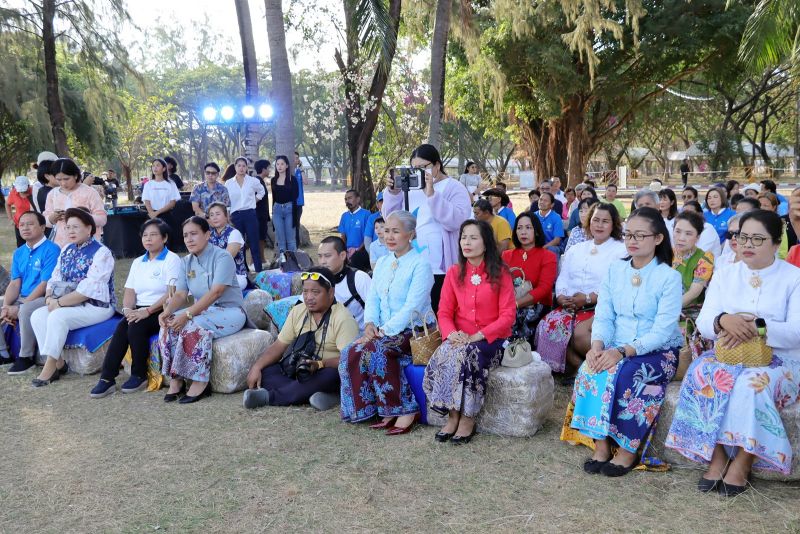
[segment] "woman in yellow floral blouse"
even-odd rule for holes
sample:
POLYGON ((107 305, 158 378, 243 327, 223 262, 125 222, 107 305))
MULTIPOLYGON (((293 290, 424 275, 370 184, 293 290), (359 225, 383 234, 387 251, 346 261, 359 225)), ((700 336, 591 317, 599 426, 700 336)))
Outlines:
POLYGON ((681 274, 683 289, 682 307, 684 314, 694 311, 693 315, 696 316, 702 304, 705 290, 709 283, 712 276, 714 259, 713 254, 697 248, 697 243, 704 226, 704 218, 693 211, 686 211, 676 215, 673 236, 673 244, 674 252, 673 267, 681 274))

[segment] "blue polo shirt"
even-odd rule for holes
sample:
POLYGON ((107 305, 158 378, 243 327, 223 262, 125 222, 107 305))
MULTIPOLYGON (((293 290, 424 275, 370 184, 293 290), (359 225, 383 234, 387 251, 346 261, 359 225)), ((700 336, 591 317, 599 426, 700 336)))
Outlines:
POLYGON ((546 217, 543 217, 540 211, 535 213, 542 225, 546 243, 551 241, 556 237, 564 238, 564 231, 562 219, 554 210, 551 210, 546 217))
POLYGON ((721 243, 725 242, 725 235, 728 230, 728 220, 735 215, 735 211, 729 208, 724 208, 719 214, 715 215, 713 213, 710 209, 704 209, 704 216, 706 221, 712 226, 713 226, 719 237, 721 243))
POLYGON ((359 248, 363 243, 365 233, 370 212, 363 208, 359 207, 355 212, 350 212, 349 210, 342 214, 338 228, 338 231, 346 236, 346 244, 347 248, 359 248))
POLYGON ((20 298, 27 298, 40 283, 50 279, 60 253, 60 248, 53 242, 44 238, 31 249, 26 243, 17 249, 13 254, 11 280, 21 279, 20 298))
POLYGON ((375 221, 382 216, 381 211, 370 214, 366 224, 366 228, 364 233, 365 237, 369 237, 373 241, 377 240, 377 236, 374 229, 375 221))
POLYGON ((497 214, 507 220, 511 229, 513 230, 515 225, 516 217, 512 209, 507 206, 500 209, 497 214))
POLYGON ((297 182, 298 190, 298 196, 296 201, 296 205, 300 206, 304 206, 304 192, 303 183, 302 168, 297 167, 295 171, 295 178, 297 182))

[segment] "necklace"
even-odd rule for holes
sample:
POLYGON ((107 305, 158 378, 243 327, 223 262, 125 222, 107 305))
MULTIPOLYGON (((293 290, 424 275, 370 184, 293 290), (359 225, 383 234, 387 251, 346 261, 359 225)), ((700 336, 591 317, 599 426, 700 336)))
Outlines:
POLYGON ((753 272, 751 276, 749 282, 752 288, 756 289, 760 287, 762 283, 762 282, 761 278, 757 272, 753 272))

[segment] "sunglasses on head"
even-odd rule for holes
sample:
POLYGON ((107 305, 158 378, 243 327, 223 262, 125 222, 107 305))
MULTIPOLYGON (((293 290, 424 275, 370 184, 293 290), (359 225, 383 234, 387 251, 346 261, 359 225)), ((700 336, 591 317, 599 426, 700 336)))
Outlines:
POLYGON ((303 272, 300 276, 301 281, 311 280, 314 281, 318 281, 321 279, 325 281, 330 287, 334 287, 333 286, 332 282, 326 277, 320 273, 316 272, 303 272))

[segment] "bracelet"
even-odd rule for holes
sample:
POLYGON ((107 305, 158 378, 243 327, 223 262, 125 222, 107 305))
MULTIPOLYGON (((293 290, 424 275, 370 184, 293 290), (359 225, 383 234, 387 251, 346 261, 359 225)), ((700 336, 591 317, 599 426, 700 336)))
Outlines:
POLYGON ((724 313, 720 313, 717 317, 716 316, 713 322, 713 326, 715 330, 717 333, 722 330, 721 321, 722 316, 726 315, 725 311, 724 313))

